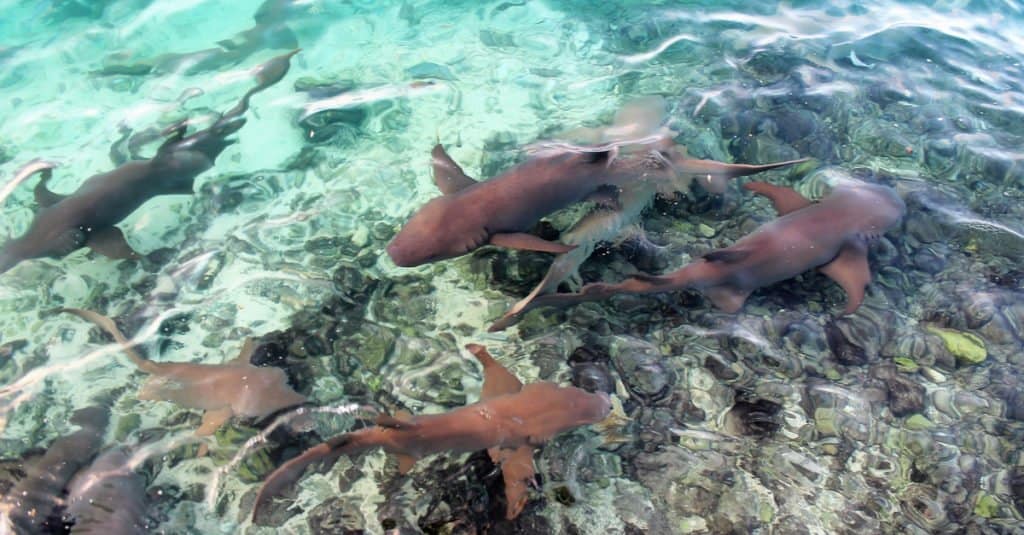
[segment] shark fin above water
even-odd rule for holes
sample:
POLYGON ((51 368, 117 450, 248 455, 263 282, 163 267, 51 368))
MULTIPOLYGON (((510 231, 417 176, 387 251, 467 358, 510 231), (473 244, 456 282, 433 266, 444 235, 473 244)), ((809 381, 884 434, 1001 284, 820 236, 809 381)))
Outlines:
POLYGON ((871 280, 871 275, 867 257, 867 248, 863 241, 858 240, 850 242, 843 246, 836 258, 827 264, 819 268, 820 271, 841 286, 847 294, 847 303, 843 313, 850 314, 857 310, 863 301, 866 289, 871 280))
POLYGON ((446 195, 455 193, 475 184, 477 184, 477 181, 466 175, 462 169, 447 153, 441 144, 436 144, 432 151, 432 164, 434 180, 439 190, 446 195))
POLYGON ((573 250, 577 246, 563 244, 546 240, 534 235, 526 233, 498 233, 491 236, 489 242, 491 245, 513 249, 552 253, 559 254, 573 250))

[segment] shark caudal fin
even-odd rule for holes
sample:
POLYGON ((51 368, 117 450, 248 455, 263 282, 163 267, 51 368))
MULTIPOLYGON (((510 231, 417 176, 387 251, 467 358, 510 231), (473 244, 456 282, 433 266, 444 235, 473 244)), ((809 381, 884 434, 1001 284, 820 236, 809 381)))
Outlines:
POLYGON ((132 362, 140 369, 151 374, 160 372, 160 365, 156 363, 144 358, 134 350, 133 345, 123 334, 112 319, 96 312, 82 309, 72 308, 60 308, 55 311, 59 313, 68 313, 79 317, 95 325, 112 336, 132 362))
POLYGON ((358 439, 372 427, 363 430, 336 436, 323 443, 308 449, 298 456, 290 460, 272 472, 261 487, 255 501, 252 517, 253 523, 257 522, 274 497, 278 495, 287 487, 295 483, 309 465, 316 463, 324 463, 331 467, 341 455, 357 453, 372 446, 358 439))

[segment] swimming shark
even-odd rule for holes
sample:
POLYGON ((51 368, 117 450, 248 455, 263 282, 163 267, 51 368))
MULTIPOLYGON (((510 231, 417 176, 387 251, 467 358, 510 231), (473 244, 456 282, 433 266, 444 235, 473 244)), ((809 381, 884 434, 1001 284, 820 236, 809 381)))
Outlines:
POLYGON ((571 251, 574 246, 548 241, 525 232, 542 217, 577 202, 589 200, 617 207, 615 188, 628 181, 643 180, 671 182, 677 190, 679 182, 702 178, 709 184, 734 177, 747 175, 798 163, 805 159, 762 165, 725 164, 708 160, 692 159, 666 135, 650 142, 645 153, 618 158, 618 147, 633 144, 628 141, 617 142, 597 150, 580 147, 545 151, 490 180, 479 182, 469 177, 438 143, 432 151, 433 180, 444 195, 431 200, 412 216, 385 249, 397 266, 410 267, 463 255, 487 244, 517 249, 556 253, 571 251))
POLYGON ((145 478, 130 467, 130 453, 125 448, 113 448, 101 454, 85 469, 76 474, 67 487, 66 505, 61 517, 63 525, 70 526, 68 533, 73 534, 122 535, 139 535, 150 532, 147 525, 146 516, 147 499, 145 478))
POLYGON ((92 311, 72 308, 63 308, 56 311, 75 315, 98 326, 112 336, 136 367, 151 375, 137 394, 140 400, 169 401, 183 407, 205 411, 200 427, 194 432, 198 436, 211 435, 233 416, 262 419, 284 409, 297 406, 306 402, 306 398, 288 386, 286 374, 278 367, 258 367, 251 364, 250 359, 255 348, 252 339, 247 339, 237 358, 222 364, 200 364, 184 362, 157 362, 146 359, 136 352, 112 319, 92 311))
POLYGON ((444 452, 464 453, 487 449, 491 457, 502 467, 508 504, 505 515, 511 519, 518 515, 525 504, 528 485, 534 474, 532 455, 534 449, 561 432, 602 421, 609 413, 611 406, 610 398, 603 392, 591 393, 575 387, 539 382, 525 385, 489 355, 483 346, 472 344, 465 346, 483 366, 484 381, 479 402, 440 414, 409 416, 377 416, 376 425, 334 437, 305 451, 272 472, 261 487, 254 506, 253 519, 257 519, 273 498, 299 477, 307 466, 317 462, 332 464, 342 455, 351 455, 379 447, 397 457, 401 474, 410 470, 417 460, 428 455, 444 452))
POLYGON ((706 295, 717 308, 729 313, 737 312, 753 290, 791 278, 811 269, 817 269, 840 285, 848 296, 843 314, 852 314, 859 308, 871 278, 867 257, 868 244, 901 221, 906 209, 904 202, 891 187, 851 181, 838 184, 829 195, 814 204, 793 189, 761 182, 747 183, 745 188, 770 199, 780 217, 763 225, 730 247, 713 251, 677 271, 664 275, 637 275, 620 283, 590 283, 574 294, 551 294, 538 297, 519 313, 545 306, 562 307, 588 301, 600 300, 624 293, 642 294, 696 289, 706 295))
POLYGON ((49 169, 40 169, 44 176, 35 189, 35 197, 40 209, 25 234, 6 243, 0 251, 0 274, 5 272, 24 260, 43 257, 63 257, 86 245, 103 255, 117 259, 138 257, 127 243, 121 230, 115 225, 156 195, 192 194, 194 180, 198 175, 211 168, 222 151, 237 141, 226 139, 246 123, 241 116, 248 108, 251 95, 277 82, 288 72, 289 61, 297 50, 271 59, 252 71, 258 84, 246 93, 238 103, 209 127, 186 137, 187 124, 183 122, 171 129, 167 140, 150 160, 130 161, 111 171, 89 177, 73 194, 61 195, 48 190, 46 183, 50 175, 49 169))
POLYGON ((80 428, 53 441, 42 456, 24 464, 24 478, 14 484, 0 501, 0 533, 7 533, 18 527, 17 533, 57 532, 62 525, 55 509, 60 505, 65 488, 74 475, 87 466, 100 449, 109 418, 109 412, 105 407, 91 406, 76 410, 69 420, 80 428))

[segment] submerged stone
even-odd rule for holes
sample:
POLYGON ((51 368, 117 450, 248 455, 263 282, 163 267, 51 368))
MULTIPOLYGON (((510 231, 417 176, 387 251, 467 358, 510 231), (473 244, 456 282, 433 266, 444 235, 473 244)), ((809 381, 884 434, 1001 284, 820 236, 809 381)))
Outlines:
POLYGON ((983 362, 987 356, 987 352, 984 340, 977 336, 971 333, 933 326, 929 326, 927 329, 941 338, 949 352, 955 356, 960 363, 966 365, 977 364, 983 362))

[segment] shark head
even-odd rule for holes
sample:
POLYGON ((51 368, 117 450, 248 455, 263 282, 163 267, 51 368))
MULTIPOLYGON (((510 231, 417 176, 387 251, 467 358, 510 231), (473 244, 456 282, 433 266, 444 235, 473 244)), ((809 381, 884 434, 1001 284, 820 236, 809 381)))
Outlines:
POLYGON ((479 236, 479 243, 466 243, 463 237, 467 234, 458 230, 461 219, 449 210, 450 200, 445 197, 439 197, 430 201, 415 213, 386 247, 387 253, 398 267, 413 267, 432 262, 459 256, 480 245, 487 239, 486 235, 479 236))
POLYGON ((906 212, 906 207, 904 202, 893 188, 882 185, 851 181, 839 184, 833 194, 847 198, 860 209, 856 216, 860 229, 860 233, 869 238, 873 238, 879 236, 900 221, 906 212))
POLYGON ((225 148, 237 142, 237 140, 227 138, 238 131, 247 121, 242 117, 230 117, 226 116, 205 129, 197 132, 161 150, 161 152, 171 153, 183 151, 193 151, 203 154, 210 162, 214 161, 225 148))

